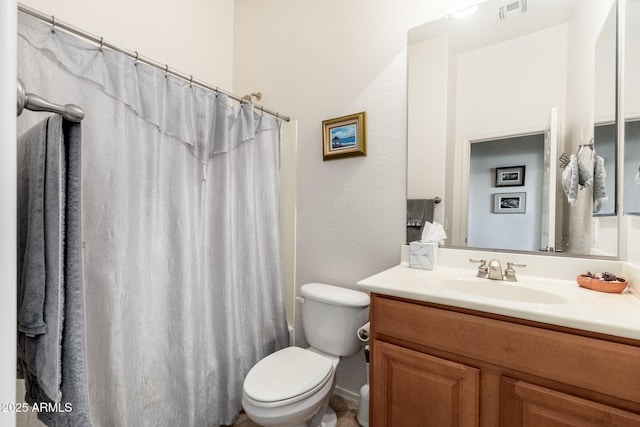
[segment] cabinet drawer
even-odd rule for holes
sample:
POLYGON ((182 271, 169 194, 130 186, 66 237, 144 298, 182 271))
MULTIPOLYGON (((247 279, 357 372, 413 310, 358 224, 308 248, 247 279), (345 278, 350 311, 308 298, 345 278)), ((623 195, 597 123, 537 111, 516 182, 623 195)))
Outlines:
POLYGON ((431 348, 541 377, 635 402, 640 404, 640 347, 623 344, 499 320, 452 311, 423 304, 394 299, 373 294, 371 323, 374 333, 373 338, 405 341, 404 345, 416 344, 421 350, 431 348))

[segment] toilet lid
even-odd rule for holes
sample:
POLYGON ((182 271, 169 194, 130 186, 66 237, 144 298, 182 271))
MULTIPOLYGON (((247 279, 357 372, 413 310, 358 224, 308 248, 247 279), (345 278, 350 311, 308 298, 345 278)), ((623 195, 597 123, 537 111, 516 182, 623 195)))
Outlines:
POLYGON ((301 399, 323 386, 330 379, 333 372, 333 365, 330 359, 314 352, 297 347, 287 347, 268 356, 257 363, 250 371, 244 381, 244 393, 250 398, 257 402, 268 403, 274 403, 298 397, 301 399))

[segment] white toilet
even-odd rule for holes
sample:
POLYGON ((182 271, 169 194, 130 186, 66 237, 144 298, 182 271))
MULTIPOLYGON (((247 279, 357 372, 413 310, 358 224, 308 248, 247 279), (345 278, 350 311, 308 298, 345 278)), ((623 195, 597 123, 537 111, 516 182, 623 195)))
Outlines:
POLYGON ((340 357, 354 355, 361 349, 361 343, 357 337, 356 330, 368 321, 370 299, 366 293, 325 284, 311 283, 302 286, 300 292, 302 299, 302 326, 310 348, 290 347, 277 351, 258 362, 248 373, 244 382, 242 404, 247 415, 255 422, 266 427, 296 427, 311 426, 334 427, 337 421, 335 413, 328 405, 335 383, 335 374, 340 357))

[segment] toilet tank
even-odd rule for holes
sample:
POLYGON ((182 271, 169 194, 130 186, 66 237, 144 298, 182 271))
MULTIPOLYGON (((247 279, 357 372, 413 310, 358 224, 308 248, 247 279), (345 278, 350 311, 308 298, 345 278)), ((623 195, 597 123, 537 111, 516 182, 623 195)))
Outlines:
POLYGON ((356 354, 361 349, 361 343, 357 336, 357 330, 368 321, 370 299, 368 294, 350 289, 319 283, 311 283, 301 286, 300 293, 304 300, 302 307, 302 325, 307 342, 313 347, 326 353, 338 356, 350 356, 356 354))

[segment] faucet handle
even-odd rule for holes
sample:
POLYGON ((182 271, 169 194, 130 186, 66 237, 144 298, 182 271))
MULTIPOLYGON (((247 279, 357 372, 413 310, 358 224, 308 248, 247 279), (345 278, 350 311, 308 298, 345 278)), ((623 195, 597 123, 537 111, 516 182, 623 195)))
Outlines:
POLYGON ((478 268, 477 277, 484 278, 486 278, 488 274, 488 268, 486 264, 486 260, 484 259, 469 259, 470 262, 479 263, 481 264, 478 268))
POLYGON ((513 269, 513 267, 522 267, 522 268, 526 267, 526 264, 520 264, 511 262, 507 262, 507 266, 508 270, 509 268, 513 269))
POLYGON ((514 268, 512 267, 526 267, 526 264, 519 264, 511 262, 507 262, 507 267, 504 272, 504 279, 508 281, 513 281, 513 282, 517 281, 516 276, 516 272, 514 268))

